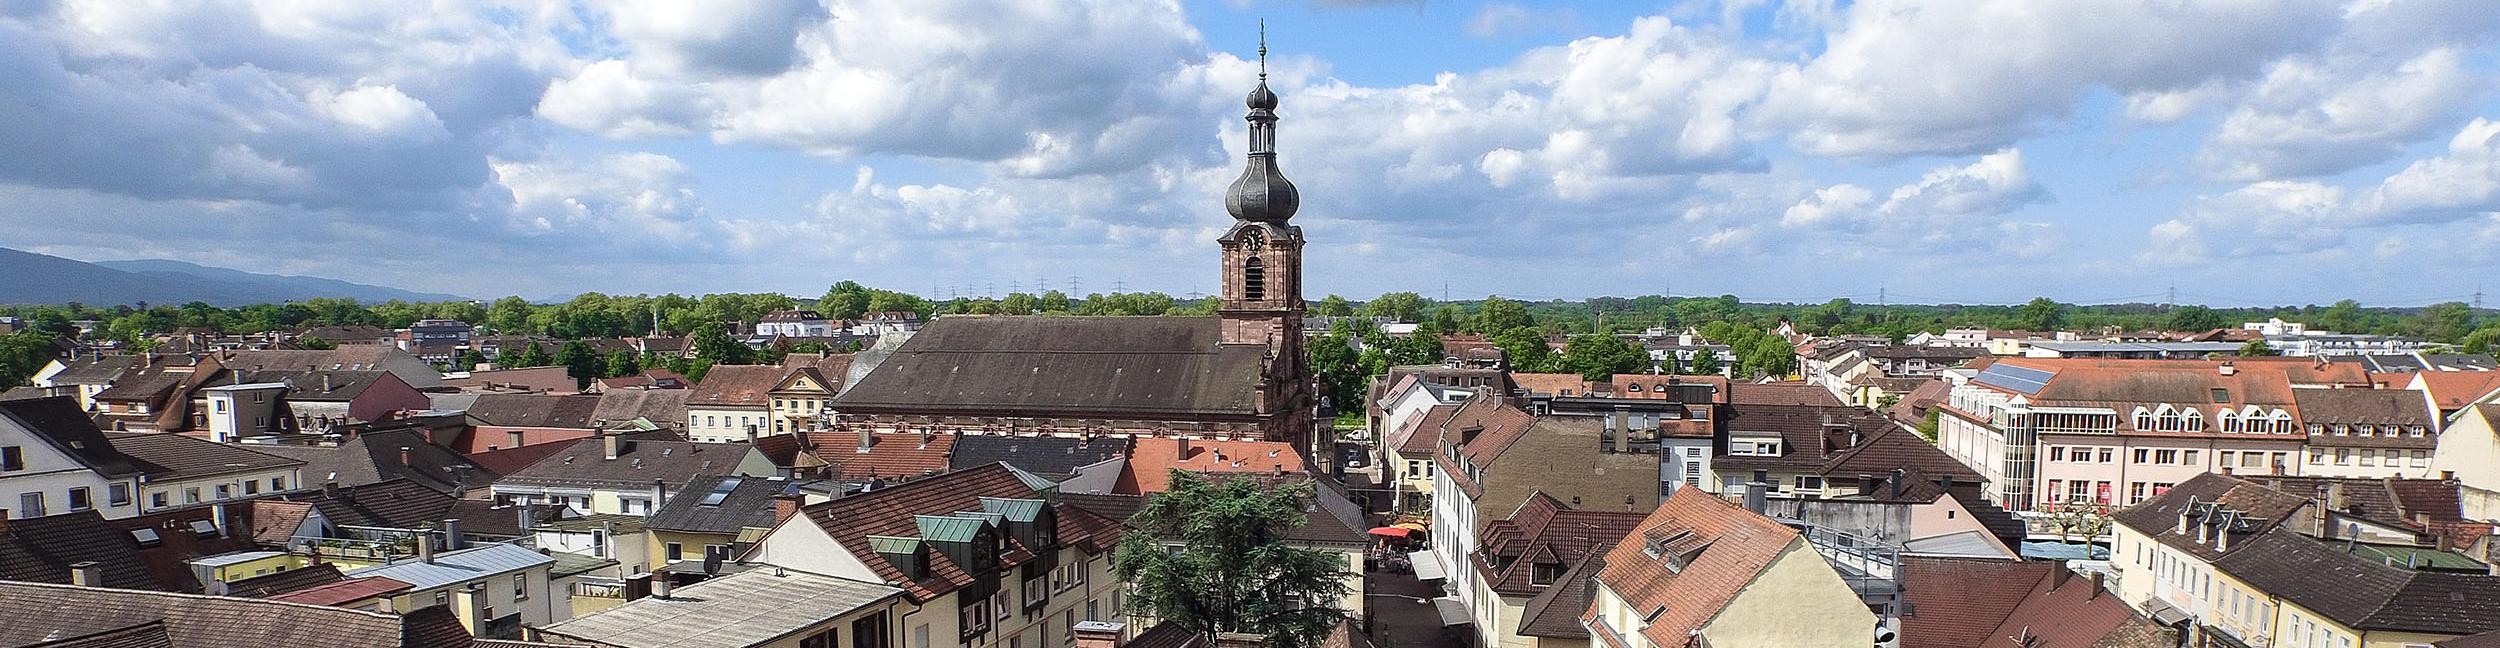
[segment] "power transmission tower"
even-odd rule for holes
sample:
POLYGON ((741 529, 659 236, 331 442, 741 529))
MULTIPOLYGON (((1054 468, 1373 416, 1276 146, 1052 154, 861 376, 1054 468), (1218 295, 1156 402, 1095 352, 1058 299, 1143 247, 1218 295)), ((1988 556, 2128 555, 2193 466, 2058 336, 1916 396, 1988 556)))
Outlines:
POLYGON ((1115 279, 1114 283, 1113 294, 1118 294, 1124 292, 1124 281, 1122 280, 1115 279))
POLYGON ((2165 311, 2177 304, 2177 292, 2175 286, 2169 286, 2165 294, 2165 299, 2162 306, 2165 311))

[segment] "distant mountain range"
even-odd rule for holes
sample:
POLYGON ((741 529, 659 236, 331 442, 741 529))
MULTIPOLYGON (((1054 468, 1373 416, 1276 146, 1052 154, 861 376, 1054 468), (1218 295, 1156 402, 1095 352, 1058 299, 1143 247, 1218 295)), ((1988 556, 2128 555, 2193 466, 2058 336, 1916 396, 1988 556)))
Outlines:
POLYGON ((74 301, 90 305, 151 304, 179 304, 197 301, 223 306, 300 301, 317 297, 348 298, 371 303, 391 300, 434 301, 466 299, 455 295, 419 292, 316 277, 262 274, 163 259, 86 262, 0 247, 0 304, 60 304, 74 301))

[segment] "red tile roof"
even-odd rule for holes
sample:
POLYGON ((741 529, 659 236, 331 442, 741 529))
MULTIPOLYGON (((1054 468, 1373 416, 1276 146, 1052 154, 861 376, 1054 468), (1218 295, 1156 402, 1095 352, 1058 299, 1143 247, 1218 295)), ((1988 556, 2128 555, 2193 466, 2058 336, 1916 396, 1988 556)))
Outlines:
POLYGON ((692 390, 688 400, 688 406, 730 406, 769 407, 768 393, 787 372, 783 367, 768 365, 723 365, 710 368, 692 390))
POLYGON ((852 479, 914 477, 947 470, 956 439, 953 435, 929 435, 898 433, 873 434, 869 452, 859 452, 859 436, 856 432, 813 431, 757 438, 756 448, 777 466, 789 467, 802 471, 825 470, 828 478, 852 479))
POLYGON ((1458 404, 1443 404, 1431 407, 1424 412, 1410 419, 1406 425, 1390 433, 1388 441, 1402 455, 1410 459, 1430 457, 1437 449, 1440 428, 1460 409, 1458 404))
POLYGON ((1493 521, 1478 533, 1477 552, 1471 555, 1473 566, 1495 592, 1517 596, 1531 596, 1553 585, 1535 583, 1533 570, 1539 563, 1567 569, 1620 540, 1642 522, 1646 514, 1632 512, 1573 510, 1557 498, 1538 490, 1506 519, 1493 521))
MULTIPOLYGON (((896 485, 804 507, 801 513, 886 581, 899 584, 914 603, 925 603, 973 582, 973 576, 941 551, 927 551, 926 576, 914 580, 877 553, 868 541, 868 536, 921 537, 915 516, 982 510, 981 497, 1033 498, 1037 492, 1006 466, 992 464, 896 485)), ((1105 552, 1120 540, 1121 524, 1074 506, 1052 504, 1058 541, 1091 554, 1105 552)), ((1002 540, 1010 548, 999 560, 1001 570, 1015 567, 1033 558, 1034 554, 1013 540, 1012 535, 1002 534, 1002 540)))
POLYGON ((1516 388, 1543 395, 1564 396, 1590 396, 1591 385, 1577 373, 1531 373, 1514 371, 1509 374, 1509 379, 1516 388))
MULTIPOLYGON (((1785 551, 1803 550, 1796 531, 1698 489, 1679 489, 1608 553, 1596 579, 1622 598, 1636 616, 1651 618, 1639 632, 1657 646, 1681 646, 1690 640, 1690 634, 1713 618, 1785 551), (1665 555, 1681 557, 1685 564, 1681 570, 1670 570, 1665 555), (1662 556, 1652 556, 1653 547, 1662 548, 1662 556)), ((1593 612, 1581 615, 1584 623, 1596 618, 1593 612)))
POLYGON ((2500 371, 2483 372, 2424 372, 2417 375, 2416 385, 2430 393, 2433 400, 2442 411, 2455 411, 2500 392, 2500 371))
POLYGON ((1169 490, 1171 470, 1182 470, 1199 473, 1302 474, 1309 471, 1292 445, 1283 442, 1194 439, 1186 440, 1186 455, 1182 439, 1149 437, 1136 439, 1132 454, 1113 492, 1124 494, 1147 494, 1169 490))
POLYGON ((1775 382, 1771 383, 1741 383, 1730 386, 1730 402, 1735 405, 1841 406, 1845 405, 1826 388, 1803 382, 1775 382))

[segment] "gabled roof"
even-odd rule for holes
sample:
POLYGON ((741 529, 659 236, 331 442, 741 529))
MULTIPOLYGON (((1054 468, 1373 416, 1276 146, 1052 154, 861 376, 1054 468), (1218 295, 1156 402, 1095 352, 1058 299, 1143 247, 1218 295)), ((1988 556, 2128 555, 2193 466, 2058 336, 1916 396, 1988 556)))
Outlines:
POLYGON ((229 582, 227 595, 236 596, 265 598, 344 580, 343 574, 334 563, 322 563, 229 582))
POLYGON ((42 517, 10 519, 0 526, 0 580, 64 584, 70 582, 69 566, 81 562, 96 562, 101 570, 104 587, 155 590, 161 587, 138 560, 138 543, 130 534, 105 520, 94 509, 42 517))
POLYGON ((466 412, 486 425, 508 427, 591 428, 603 398, 595 395, 520 394, 491 393, 479 395, 466 412))
POLYGON ((352 400, 377 383, 387 380, 401 380, 387 371, 375 370, 263 370, 259 371, 242 371, 238 380, 243 383, 284 383, 289 386, 284 398, 290 401, 311 402, 344 402, 352 400))
POLYGON ((1491 521, 1478 532, 1477 552, 1470 556, 1473 567, 1483 575, 1483 581, 1494 591, 1505 595, 1530 596, 1550 586, 1533 582, 1535 565, 1546 564, 1567 568, 1612 545, 1638 526, 1645 518, 1645 513, 1574 510, 1552 496, 1537 490, 1505 519, 1491 521))
POLYGON ((1206 474, 1302 474, 1308 471, 1302 458, 1289 443, 1270 441, 1193 439, 1187 440, 1163 437, 1141 437, 1134 440, 1133 452, 1114 491, 1125 494, 1148 494, 1166 491, 1170 485, 1170 471, 1177 470, 1206 474))
POLYGON ((687 405, 693 407, 708 407, 731 406, 767 408, 770 404, 768 393, 787 372, 783 367, 770 365, 721 365, 710 368, 690 392, 687 405))
MULTIPOLYGON (((1621 597, 1637 617, 1650 618, 1640 633, 1659 646, 1680 646, 1719 613, 1782 554, 1801 543, 1797 531, 1698 489, 1679 489, 1607 554, 1596 578, 1621 597)), ((1595 618, 1584 612, 1583 621, 1595 618)))
POLYGON ((2396 425, 2403 426, 2435 426, 2438 419, 2421 392, 2409 390, 2332 388, 2294 388, 2293 392, 2303 423, 2396 425))
POLYGON ((2418 373, 2412 387, 2427 391, 2438 408, 2443 411, 2453 411, 2500 393, 2500 371, 2466 371, 2450 372, 2435 371, 2418 373))
POLYGON ((2247 540, 2276 527, 2315 504, 2307 498, 2273 489, 2242 478, 2204 472, 2146 501, 2113 514, 2114 520, 2167 545, 2208 561, 2245 549, 2247 540), (2226 532, 2231 537, 2228 550, 2217 548, 2215 541, 2198 542, 2198 527, 2218 505, 2219 509, 2239 512, 2235 523, 2226 532), (2177 530, 2177 520, 2183 510, 2191 515, 2189 527, 2184 533, 2177 530), (2188 508, 2191 502, 2198 506, 2194 509, 2188 508))
POLYGON ((808 472, 825 471, 827 478, 861 481, 878 478, 915 477, 947 470, 959 437, 952 435, 927 435, 900 433, 872 433, 869 451, 860 453, 858 432, 809 431, 758 437, 754 447, 777 466, 808 472))
POLYGON ((28 431, 37 438, 105 477, 116 478, 140 474, 139 468, 125 455, 117 450, 89 416, 80 407, 75 399, 65 396, 0 401, 0 415, 28 431))
POLYGON ((1456 404, 1439 404, 1409 418, 1406 424, 1391 432, 1387 440, 1398 453, 1411 459, 1427 458, 1433 455, 1439 441, 1439 432, 1461 407, 1456 404))
POLYGON ((1775 382, 1771 383, 1736 383, 1729 386, 1729 403, 1739 406, 1785 405, 1790 406, 1841 406, 1845 405, 1827 389, 1815 384, 1800 382, 1775 382))
POLYGON ((250 445, 254 451, 302 462, 299 475, 306 486, 315 486, 334 481, 343 486, 360 486, 394 480, 408 480, 447 494, 463 486, 482 487, 499 477, 495 472, 481 468, 464 456, 428 442, 424 435, 414 430, 393 430, 358 434, 336 446, 250 445))
MULTIPOLYGON (((1083 509, 1104 518, 1123 525, 1144 507, 1151 495, 1075 493, 1057 492, 1044 495, 1051 501, 1083 509)), ((1369 543, 1368 537, 1360 530, 1349 528, 1323 512, 1314 512, 1305 516, 1305 524, 1285 531, 1286 540, 1313 543, 1369 543)))
POLYGON ((1256 415, 1256 399, 1267 363, 1265 345, 1223 345, 1219 319, 1210 317, 957 316, 934 319, 835 400, 844 409, 910 408, 925 412, 978 412, 1038 409, 1062 413, 1256 415))
POLYGON ((270 470, 302 465, 303 461, 253 450, 242 446, 220 443, 173 433, 113 433, 107 435, 114 449, 128 457, 152 481, 195 479, 223 475, 270 470))
POLYGON ((272 371, 373 370, 399 372, 402 380, 417 388, 435 387, 441 385, 441 376, 424 361, 409 353, 389 345, 360 345, 350 344, 327 350, 250 350, 233 352, 222 361, 225 367, 256 371, 272 371))
POLYGON ((2250 541, 2246 547, 2214 562, 2215 567, 2268 594, 2288 600, 2347 626, 2369 631, 2388 631, 2459 635, 2500 630, 2500 576, 2407 570, 2339 551, 2317 540, 2278 528, 2250 541))
POLYGON ((2153 648, 2173 645, 2153 622, 2134 613, 2116 594, 2101 589, 2087 577, 2073 574, 2057 563, 1908 556, 1900 564, 1900 581, 1908 611, 1901 619, 1901 648, 1962 648, 1972 646, 2011 645, 2019 637, 2030 637, 2034 648, 2153 648))
POLYGON ((593 437, 574 441, 563 450, 498 480, 498 484, 600 488, 648 488, 656 479, 674 489, 699 476, 715 476, 735 473, 749 448, 743 444, 723 444, 651 439, 624 439, 617 442, 619 449, 616 459, 606 459, 604 437, 593 437))
POLYGON ((404 529, 423 528, 444 519, 459 500, 422 484, 404 478, 360 486, 339 488, 335 498, 324 489, 283 495, 286 500, 307 502, 333 525, 404 529))
POLYGON ((665 426, 674 423, 684 423, 687 419, 687 405, 691 392, 683 389, 618 389, 602 392, 597 398, 597 404, 592 413, 593 422, 605 420, 612 426, 639 418, 665 426))
POLYGON ((1050 436, 999 435, 966 435, 955 438, 948 461, 950 467, 960 469, 1000 462, 1040 475, 1065 478, 1079 469, 1129 454, 1134 443, 1128 437, 1078 438, 1050 436))
POLYGON ((804 377, 820 386, 828 393, 839 393, 843 388, 853 358, 852 354, 839 354, 816 356, 794 354, 784 358, 783 365, 788 371, 773 387, 774 391, 792 389, 796 378, 804 377))
POLYGON ((1569 639, 1585 639, 1589 636, 1586 627, 1580 624, 1578 617, 1594 603, 1597 584, 1595 575, 1604 568, 1604 554, 1612 548, 1611 542, 1595 550, 1588 552, 1552 585, 1543 589, 1523 605, 1518 633, 1524 636, 1569 639))
POLYGON ((790 485, 789 481, 776 478, 721 476, 703 476, 689 481, 641 524, 645 529, 716 534, 735 534, 746 528, 771 528, 776 523, 774 498, 790 485))
POLYGON ((387 577, 371 576, 355 578, 340 578, 332 581, 298 589, 284 591, 264 597, 272 600, 323 606, 340 606, 364 600, 391 595, 413 589, 411 584, 387 577))
POLYGON ((155 645, 188 648, 239 646, 321 646, 333 648, 467 648, 472 640, 446 608, 439 606, 410 611, 404 615, 257 599, 178 594, 0 581, 0 608, 12 610, 11 622, 0 625, 0 646, 30 646, 62 638, 138 634, 145 636, 144 626, 161 626, 164 641, 155 645))
MULTIPOLYGON (((920 538, 921 532, 917 516, 983 510, 982 498, 1031 498, 1036 491, 1003 465, 992 464, 839 498, 806 507, 801 512, 807 523, 817 526, 888 582, 899 583, 914 602, 924 603, 972 582, 973 577, 940 550, 927 552, 926 577, 913 579, 880 555, 871 546, 870 537, 920 538)), ((1063 505, 1054 507, 1059 542, 1086 548, 1090 552, 1105 551, 1119 539, 1120 524, 1089 512, 1063 505)), ((1015 542, 1011 534, 1001 534, 1002 541, 1012 548, 999 561, 1003 569, 1021 564, 1033 555, 1015 542)))
POLYGON ((64 369, 50 377, 50 382, 56 385, 108 385, 138 361, 137 356, 116 355, 112 356, 93 356, 77 359, 63 360, 64 369))

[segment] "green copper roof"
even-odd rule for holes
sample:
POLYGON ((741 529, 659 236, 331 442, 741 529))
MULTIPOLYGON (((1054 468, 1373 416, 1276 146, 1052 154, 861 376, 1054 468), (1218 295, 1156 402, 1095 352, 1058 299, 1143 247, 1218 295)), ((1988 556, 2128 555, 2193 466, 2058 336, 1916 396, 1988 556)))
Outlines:
POLYGON ((970 542, 986 524, 986 520, 979 518, 948 516, 916 515, 914 517, 923 539, 933 542, 970 542))
POLYGON ((1019 522, 1031 522, 1037 520, 1040 512, 1045 505, 1042 500, 981 497, 979 500, 985 512, 1003 515, 1007 520, 1019 522))
POLYGON ((921 545, 921 538, 915 538, 871 535, 867 537, 873 551, 878 553, 907 554, 915 553, 921 545))
POLYGON ((949 514, 953 517, 969 518, 983 520, 994 526, 1002 526, 1006 520, 1004 515, 995 513, 975 511, 960 511, 949 514))

